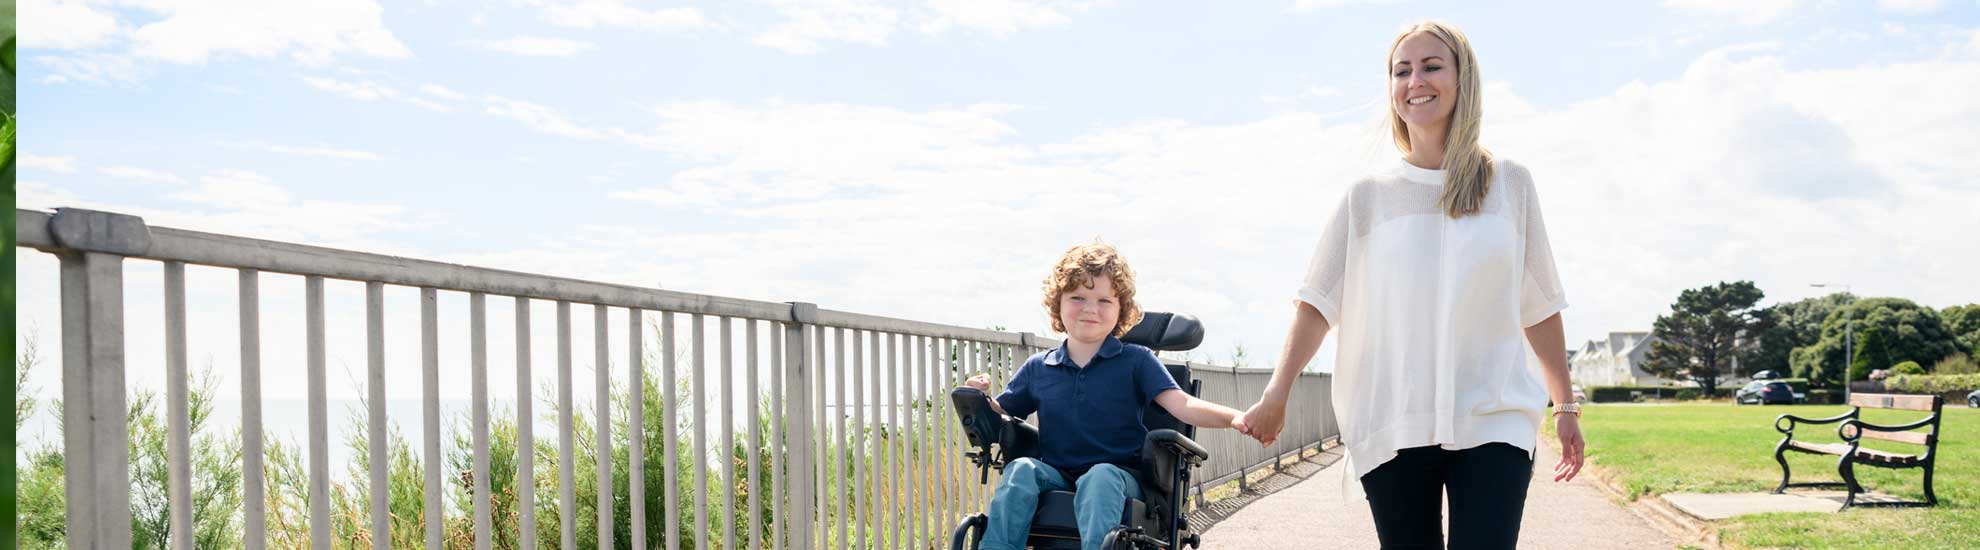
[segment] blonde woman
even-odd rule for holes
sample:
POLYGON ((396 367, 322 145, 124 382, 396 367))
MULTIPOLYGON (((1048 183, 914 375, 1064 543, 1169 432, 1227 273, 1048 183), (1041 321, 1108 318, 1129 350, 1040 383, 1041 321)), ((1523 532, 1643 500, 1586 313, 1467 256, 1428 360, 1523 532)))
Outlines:
POLYGON ((1571 480, 1582 466, 1583 445, 1568 376, 1560 312, 1566 305, 1530 175, 1524 167, 1494 156, 1478 144, 1482 116, 1478 64, 1466 37, 1451 24, 1428 22, 1409 27, 1392 42, 1387 67, 1393 140, 1401 155, 1392 169, 1356 182, 1331 215, 1297 296, 1295 318, 1271 384, 1241 421, 1251 436, 1269 445, 1282 429, 1291 385, 1331 329, 1340 329, 1332 397, 1350 467, 1366 493, 1383 548, 1443 548, 1441 508, 1449 494, 1450 548, 1515 548, 1541 422, 1553 421, 1562 447, 1554 481, 1571 480), (1544 371, 1545 386, 1526 369, 1523 338, 1531 343, 1544 371))

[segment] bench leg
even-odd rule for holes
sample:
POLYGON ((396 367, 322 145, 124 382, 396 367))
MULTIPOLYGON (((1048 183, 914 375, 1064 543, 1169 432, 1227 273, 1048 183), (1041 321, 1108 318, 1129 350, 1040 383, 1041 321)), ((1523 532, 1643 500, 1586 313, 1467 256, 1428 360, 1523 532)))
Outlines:
POLYGON ((1784 438, 1777 446, 1775 454, 1775 458, 1781 467, 1782 473, 1782 479, 1780 485, 1771 492, 1777 494, 1782 494, 1789 485, 1790 469, 1788 462, 1785 458, 1784 454, 1789 440, 1784 438))
POLYGON ((1931 462, 1927 462, 1923 467, 1923 477, 1924 491, 1926 498, 1926 506, 1936 506, 1936 498, 1932 487, 1932 483, 1934 466, 1931 462))
POLYGON ((1862 490, 1855 478, 1853 470, 1853 464, 1848 454, 1839 458, 1838 463, 1838 470, 1846 485, 1846 497, 1841 510, 1845 510, 1854 505, 1854 497, 1862 490))

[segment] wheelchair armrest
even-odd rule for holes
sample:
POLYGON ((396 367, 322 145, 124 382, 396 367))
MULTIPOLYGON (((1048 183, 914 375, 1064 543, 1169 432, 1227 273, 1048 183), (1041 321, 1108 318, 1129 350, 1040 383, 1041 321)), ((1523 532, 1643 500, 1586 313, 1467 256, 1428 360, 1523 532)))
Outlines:
POLYGON ((1174 486, 1180 470, 1194 467, 1209 458, 1209 453, 1193 440, 1172 429, 1157 429, 1147 435, 1141 455, 1142 479, 1164 494, 1177 490, 1174 486))
POLYGON ((1191 462, 1200 462, 1209 458, 1209 452, 1191 439, 1172 429, 1158 429, 1150 432, 1147 437, 1148 442, 1159 449, 1165 448, 1172 449, 1175 454, 1188 454, 1191 458, 1191 462))
POLYGON ((1036 428, 1019 419, 997 413, 991 406, 987 394, 974 388, 958 387, 951 390, 951 397, 968 442, 979 450, 969 454, 972 460, 985 468, 985 476, 981 478, 987 483, 987 468, 995 467, 1001 470, 1004 465, 1017 458, 1037 456, 1039 436, 1036 428))

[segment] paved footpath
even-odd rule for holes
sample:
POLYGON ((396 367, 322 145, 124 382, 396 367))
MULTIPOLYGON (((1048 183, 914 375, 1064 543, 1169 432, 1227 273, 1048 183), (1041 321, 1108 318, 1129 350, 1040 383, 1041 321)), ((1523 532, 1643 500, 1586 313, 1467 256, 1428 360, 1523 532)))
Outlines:
MULTIPOLYGON (((1272 479, 1295 482, 1275 489, 1272 482, 1261 483, 1270 494, 1260 497, 1240 497, 1211 506, 1213 515, 1224 516, 1203 533, 1203 549, 1214 550, 1333 548, 1373 549, 1380 547, 1364 496, 1343 496, 1343 477, 1336 447, 1317 460, 1332 464, 1315 472, 1309 463, 1272 479)), ((1678 546, 1672 539, 1640 516, 1612 500, 1586 470, 1574 482, 1553 483, 1551 471, 1558 454, 1543 442, 1525 507, 1519 548, 1526 549, 1668 549, 1678 546)))

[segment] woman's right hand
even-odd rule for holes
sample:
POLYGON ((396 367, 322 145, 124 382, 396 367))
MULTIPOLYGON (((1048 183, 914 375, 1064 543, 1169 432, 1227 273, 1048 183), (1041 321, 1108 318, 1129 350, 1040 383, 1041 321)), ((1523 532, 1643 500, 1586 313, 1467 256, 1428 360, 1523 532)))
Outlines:
POLYGON ((1284 425, 1285 419, 1285 403, 1273 403, 1266 400, 1261 400, 1246 411, 1241 419, 1246 429, 1244 432, 1260 442, 1262 446, 1269 446, 1275 442, 1284 425))
POLYGON ((969 378, 964 381, 964 386, 973 388, 988 393, 990 386, 990 379, 987 373, 979 373, 969 378))

